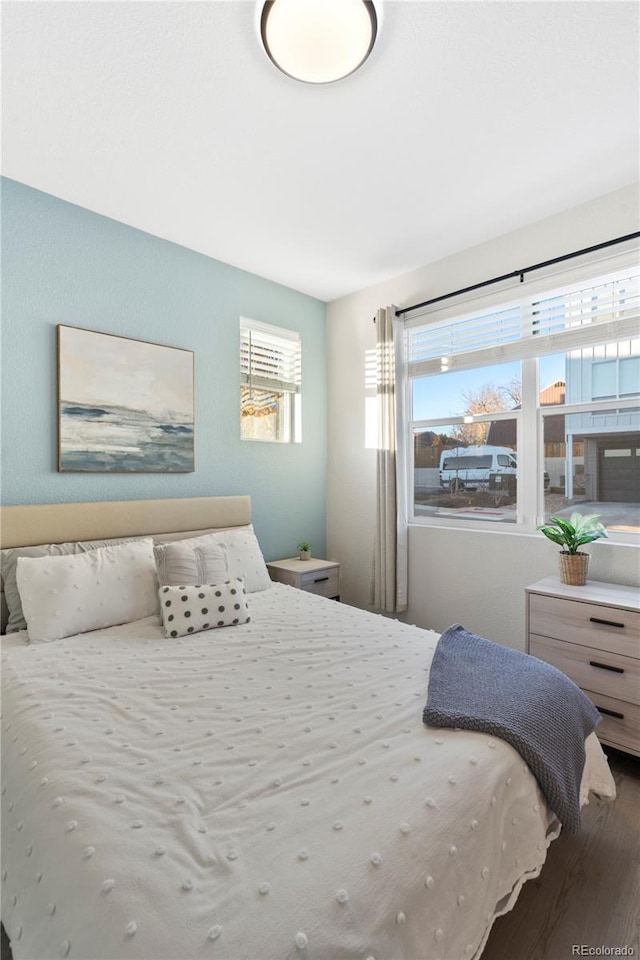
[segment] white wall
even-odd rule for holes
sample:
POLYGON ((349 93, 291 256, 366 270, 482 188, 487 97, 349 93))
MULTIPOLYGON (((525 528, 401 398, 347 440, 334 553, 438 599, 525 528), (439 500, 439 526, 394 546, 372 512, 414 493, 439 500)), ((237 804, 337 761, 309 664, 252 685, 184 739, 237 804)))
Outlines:
MULTIPOLYGON (((365 448, 365 352, 375 347, 375 327, 372 320, 377 307, 394 304, 400 308, 531 264, 640 230, 640 184, 635 184, 488 242, 330 303, 328 313, 328 556, 342 562, 342 600, 362 607, 370 604, 375 516, 375 450, 365 448)), ((522 648, 524 644, 524 587, 557 569, 556 547, 540 535, 428 528, 415 525, 409 530, 409 622, 440 630, 455 622, 500 642, 522 648)), ((640 553, 636 547, 600 543, 592 545, 590 578, 640 586, 640 553)))

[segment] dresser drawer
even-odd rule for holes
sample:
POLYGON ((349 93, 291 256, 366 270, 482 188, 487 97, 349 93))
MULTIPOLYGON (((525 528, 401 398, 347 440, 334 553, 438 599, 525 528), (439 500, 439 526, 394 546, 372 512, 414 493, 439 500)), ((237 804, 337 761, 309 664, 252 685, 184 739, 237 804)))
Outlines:
POLYGON ((568 642, 607 651, 629 657, 640 658, 640 613, 615 607, 554 597, 531 593, 529 599, 529 633, 549 637, 559 637, 568 642))
POLYGON ((529 641, 529 653, 555 666, 567 675, 580 687, 636 704, 640 704, 640 660, 571 643, 566 643, 547 637, 531 634, 529 641))
POLYGON ((589 690, 585 690, 598 709, 610 711, 609 713, 601 713, 602 719, 596 730, 596 735, 603 741, 640 756, 640 706, 602 695, 589 690))
POLYGON ((320 569, 300 576, 300 589, 322 596, 330 598, 337 596, 339 593, 339 572, 337 567, 324 571, 320 569))

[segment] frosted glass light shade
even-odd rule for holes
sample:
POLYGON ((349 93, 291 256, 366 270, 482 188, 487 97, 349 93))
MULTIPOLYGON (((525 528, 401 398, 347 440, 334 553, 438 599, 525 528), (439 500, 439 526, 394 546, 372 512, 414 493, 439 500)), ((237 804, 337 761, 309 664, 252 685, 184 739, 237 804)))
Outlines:
POLYGON ((344 78, 361 66, 373 48, 377 32, 377 18, 373 2, 369 0, 266 0, 261 15, 261 35, 267 53, 275 65, 288 76, 305 82, 319 84, 332 82, 344 78))

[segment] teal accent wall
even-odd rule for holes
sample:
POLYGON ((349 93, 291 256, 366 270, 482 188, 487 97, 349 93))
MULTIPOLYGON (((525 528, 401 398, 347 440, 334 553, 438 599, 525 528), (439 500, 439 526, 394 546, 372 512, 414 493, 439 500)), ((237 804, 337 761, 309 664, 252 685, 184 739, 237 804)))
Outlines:
POLYGON ((327 406, 325 304, 318 300, 5 178, 1 182, 2 224, 2 434, 1 503, 13 504, 251 494, 254 525, 267 559, 293 555, 299 539, 311 540, 315 556, 325 556, 326 526, 327 406), (60 323, 191 349, 195 352, 195 472, 191 474, 67 474, 57 472, 57 406, 56 325, 60 323), (286 445, 241 440, 239 404, 239 319, 240 315, 300 331, 302 344, 302 444, 286 445))

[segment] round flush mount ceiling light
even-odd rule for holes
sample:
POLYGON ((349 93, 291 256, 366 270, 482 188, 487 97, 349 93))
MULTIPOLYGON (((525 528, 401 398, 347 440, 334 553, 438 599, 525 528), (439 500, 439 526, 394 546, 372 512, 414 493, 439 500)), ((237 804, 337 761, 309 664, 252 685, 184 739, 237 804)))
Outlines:
POLYGON ((375 43, 378 25, 374 3, 369 0, 267 0, 263 6, 260 25, 263 44, 270 59, 285 74, 300 81, 317 84, 329 83, 344 78, 359 68, 368 57, 375 43))

